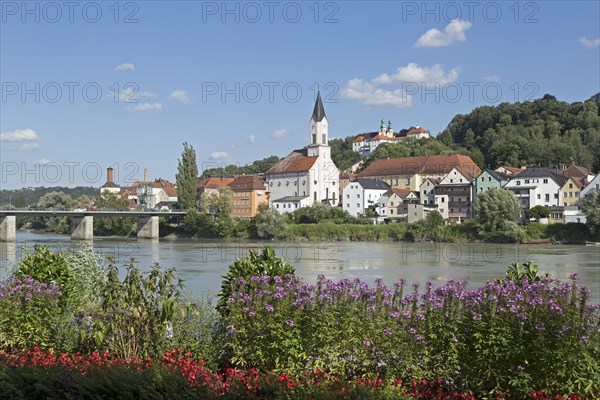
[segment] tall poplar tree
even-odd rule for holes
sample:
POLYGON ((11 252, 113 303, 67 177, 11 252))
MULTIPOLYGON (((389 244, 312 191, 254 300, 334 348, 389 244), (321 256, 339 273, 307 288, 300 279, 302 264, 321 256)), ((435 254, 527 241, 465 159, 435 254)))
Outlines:
POLYGON ((183 144, 184 147, 181 158, 178 162, 178 172, 176 175, 176 182, 179 208, 186 210, 194 208, 197 191, 198 177, 198 169, 196 161, 196 153, 192 146, 185 142, 183 144))

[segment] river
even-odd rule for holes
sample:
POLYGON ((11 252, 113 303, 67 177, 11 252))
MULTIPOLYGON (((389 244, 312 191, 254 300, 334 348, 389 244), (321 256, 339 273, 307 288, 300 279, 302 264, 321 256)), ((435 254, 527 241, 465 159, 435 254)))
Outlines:
MULTIPOLYGON (((439 286, 449 279, 468 280, 471 288, 482 286, 486 280, 502 277, 508 265, 517 262, 534 261, 539 267, 541 272, 566 280, 570 273, 579 273, 581 277, 580 283, 591 288, 591 302, 600 304, 600 247, 564 245, 435 244, 420 244, 396 242, 281 242, 172 239, 140 240, 133 238, 96 237, 93 242, 94 249, 107 257, 112 257, 118 266, 125 265, 133 257, 140 268, 147 269, 155 262, 166 268, 175 267, 190 293, 196 297, 216 294, 220 287, 221 277, 235 258, 247 256, 249 249, 261 249, 265 244, 274 247, 278 255, 286 257, 296 269, 298 275, 309 282, 314 282, 320 273, 334 280, 357 277, 371 284, 379 276, 389 285, 401 278, 406 278, 408 282, 433 280, 439 286)), ((25 252, 32 250, 34 244, 47 245, 53 250, 62 251, 75 248, 82 243, 71 241, 68 235, 17 231, 17 243, 0 243, 0 274, 5 277, 25 252)))

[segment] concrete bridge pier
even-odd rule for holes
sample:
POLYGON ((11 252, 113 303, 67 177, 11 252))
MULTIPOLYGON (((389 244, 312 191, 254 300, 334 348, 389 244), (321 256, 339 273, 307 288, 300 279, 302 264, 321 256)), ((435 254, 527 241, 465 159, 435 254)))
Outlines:
POLYGON ((84 216, 80 217, 71 217, 71 240, 93 240, 93 216, 84 216))
POLYGON ((16 216, 12 215, 5 215, 0 217, 0 242, 16 242, 16 216))
POLYGON ((137 229, 137 237, 141 239, 159 239, 159 216, 142 216, 138 218, 137 229))

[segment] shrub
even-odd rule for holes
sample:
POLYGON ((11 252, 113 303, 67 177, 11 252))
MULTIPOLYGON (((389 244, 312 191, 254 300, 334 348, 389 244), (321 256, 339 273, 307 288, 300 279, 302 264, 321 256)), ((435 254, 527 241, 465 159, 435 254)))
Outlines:
POLYGON ((0 282, 0 348, 7 349, 23 349, 37 345, 47 348, 52 346, 55 339, 54 335, 58 324, 60 312, 58 305, 61 295, 59 285, 38 282, 28 275, 21 279, 11 276, 0 282))
POLYGON ((295 273, 295 269, 286 262, 284 258, 277 258, 273 249, 269 247, 265 247, 260 255, 255 250, 250 250, 250 254, 246 258, 236 259, 234 263, 229 266, 229 270, 226 274, 222 276, 223 280, 221 286, 221 290, 218 295, 219 299, 217 303, 217 308, 222 311, 225 311, 228 299, 233 292, 233 284, 235 279, 249 279, 253 276, 265 276, 269 277, 282 276, 295 273))

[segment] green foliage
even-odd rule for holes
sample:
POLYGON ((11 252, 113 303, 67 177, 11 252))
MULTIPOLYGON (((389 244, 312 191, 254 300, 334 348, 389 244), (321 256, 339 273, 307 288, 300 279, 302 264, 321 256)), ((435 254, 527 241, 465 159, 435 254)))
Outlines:
POLYGON ((354 136, 349 136, 343 139, 333 139, 329 140, 329 145, 331 148, 331 152, 332 160, 335 164, 341 171, 345 171, 351 167, 359 161, 360 161, 360 156, 358 152, 353 151, 353 144, 354 136))
MULTIPOLYGON (((66 210, 71 209, 73 205, 73 201, 71 197, 63 192, 50 192, 43 195, 39 200, 37 206, 38 208, 49 209, 62 209, 66 210)), ((68 217, 35 217, 33 223, 33 227, 37 227, 51 232, 62 233, 70 233, 70 222, 68 217)))
POLYGON ((551 212, 549 208, 539 205, 536 206, 526 211, 526 217, 529 219, 538 219, 547 218, 549 217, 551 212))
POLYGON ((249 228, 252 232, 254 237, 262 239, 271 239, 282 235, 286 228, 284 217, 275 209, 269 206, 268 203, 263 203, 259 205, 257 215, 252 220, 249 228))
POLYGON ((503 285, 508 281, 519 283, 526 279, 529 283, 542 281, 543 280, 549 278, 549 274, 539 275, 538 265, 529 261, 520 265, 517 262, 509 266, 505 274, 505 279, 498 279, 495 281, 503 285))
POLYGON ((29 276, 19 279, 12 276, 0 282, 0 349, 9 351, 25 349, 36 345, 49 349, 55 342, 55 329, 59 322, 61 311, 58 305, 60 298, 60 291, 57 285, 37 282, 29 276))
POLYGON ((249 255, 244 258, 238 258, 229 268, 228 272, 222 276, 223 280, 221 286, 221 290, 218 295, 219 299, 217 305, 217 309, 222 310, 226 308, 227 301, 231 294, 235 279, 241 279, 248 280, 253 276, 266 276, 273 277, 277 276, 281 277, 287 274, 295 274, 295 269, 283 258, 277 258, 274 250, 270 247, 264 247, 260 255, 256 250, 250 250, 249 255))
POLYGON ((302 224, 317 224, 326 219, 342 219, 346 222, 356 222, 355 218, 350 216, 347 212, 340 209, 328 206, 321 203, 315 203, 308 207, 304 207, 287 214, 286 215, 290 222, 302 224))
POLYGON ((586 215, 587 221, 586 223, 590 230, 590 231, 595 237, 600 238, 600 190, 591 190, 586 197, 582 205, 582 209, 586 215))
POLYGON ((175 269, 170 269, 162 272, 158 264, 154 264, 149 272, 143 273, 134 265, 130 263, 125 279, 121 282, 118 276, 119 272, 117 267, 113 265, 108 266, 108 274, 107 283, 103 288, 102 310, 104 318, 96 318, 94 336, 97 346, 120 357, 127 358, 131 356, 137 357, 158 355, 168 347, 168 330, 172 328, 176 312, 180 312, 183 286, 181 279, 175 282, 175 269))
POLYGON ((514 230, 511 226, 507 226, 507 222, 515 222, 519 216, 520 212, 520 208, 519 204, 510 191, 505 189, 493 188, 478 195, 475 207, 475 212, 479 223, 484 233, 491 233, 504 230, 510 231, 514 230))
POLYGON ((430 213, 425 218, 414 223, 408 228, 407 237, 414 241, 420 241, 424 239, 435 240, 441 240, 444 236, 444 220, 442 215, 436 210, 435 210, 430 213))
POLYGON ((178 200, 178 204, 180 209, 188 210, 195 207, 195 203, 197 191, 198 179, 198 169, 196 161, 196 155, 194 147, 185 142, 183 144, 184 147, 181 158, 178 162, 178 171, 176 175, 176 181, 178 200))
POLYGON ((62 307, 77 301, 76 281, 63 255, 53 252, 46 246, 42 246, 35 244, 33 253, 28 253, 24 255, 14 274, 18 278, 24 278, 29 275, 36 281, 51 284, 59 285, 62 295, 59 304, 62 307))
POLYGON ((594 170, 600 169, 600 129, 600 118, 599 107, 594 96, 585 102, 565 103, 549 95, 537 100, 514 104, 504 103, 494 106, 485 106, 476 108, 467 115, 457 114, 444 131, 437 137, 448 145, 454 144, 459 145, 473 146, 481 151, 484 157, 484 163, 492 168, 505 164, 514 166, 536 164, 553 167, 563 164, 569 165, 574 162, 594 170))
POLYGON ((95 311, 100 308, 102 297, 102 289, 105 285, 107 281, 107 272, 104 263, 105 261, 101 254, 94 252, 93 248, 91 244, 87 244, 62 254, 69 272, 72 277, 79 307, 83 307, 88 311, 95 311))
MULTIPOLYGON (((101 236, 109 235, 126 236, 130 236, 136 234, 136 218, 132 217, 94 217, 94 234, 101 236)), ((96 208, 102 210, 125 209, 128 205, 126 199, 118 194, 105 190, 101 195, 96 198, 96 208)))
POLYGON ((53 192, 62 192, 74 199, 78 199, 82 196, 86 196, 89 198, 96 196, 98 192, 98 187, 83 187, 79 186, 74 188, 62 187, 40 187, 6 190, 4 189, 0 190, 0 204, 11 204, 15 207, 19 208, 31 206, 37 206, 38 202, 45 194, 53 192))
POLYGON ((224 167, 208 168, 202 172, 202 178, 217 177, 240 175, 252 175, 265 173, 274 165, 279 161, 279 157, 275 156, 271 156, 252 162, 254 163, 242 166, 231 164, 224 167))

